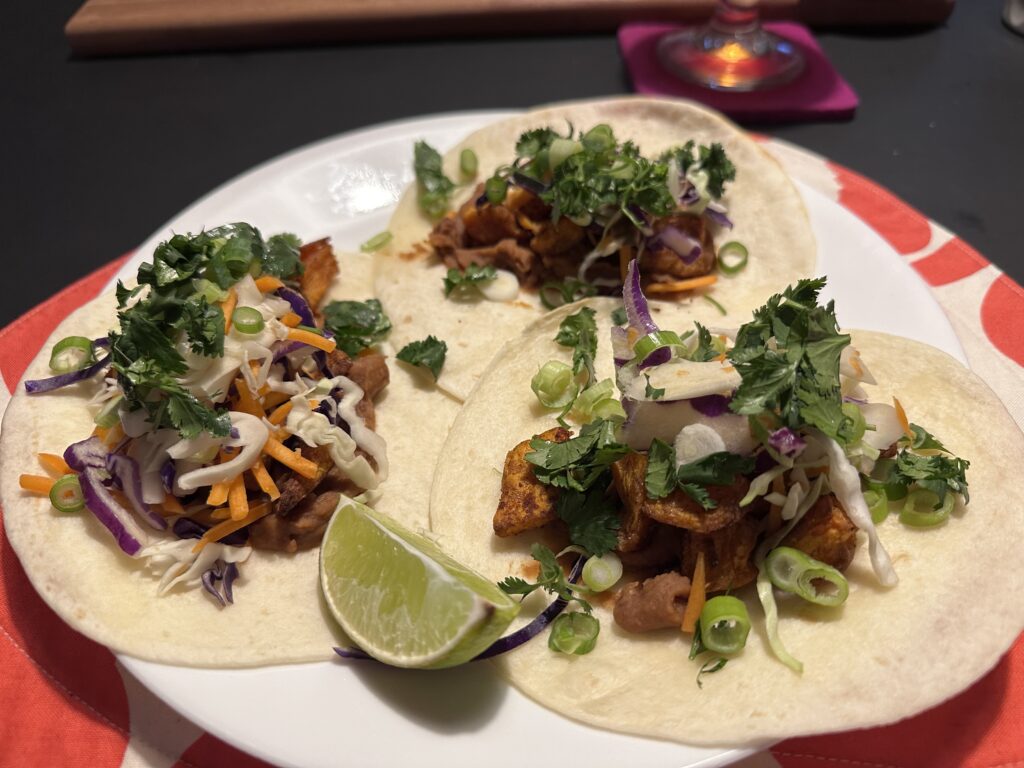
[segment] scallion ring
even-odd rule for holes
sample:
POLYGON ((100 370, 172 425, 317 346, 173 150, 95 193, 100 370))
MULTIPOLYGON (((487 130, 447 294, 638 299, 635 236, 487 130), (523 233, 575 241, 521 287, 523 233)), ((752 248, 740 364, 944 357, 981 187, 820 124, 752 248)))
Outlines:
POLYGON ((559 615, 551 625, 548 645, 551 650, 574 655, 585 655, 594 649, 600 629, 600 624, 596 618, 588 614, 576 611, 559 615))
POLYGON ((595 407, 600 403, 611 398, 614 392, 614 386, 613 381, 609 378, 588 387, 576 398, 573 408, 574 415, 578 416, 582 423, 592 421, 595 407))
POLYGON ((773 585, 778 588, 797 595, 813 604, 831 607, 841 605, 847 598, 849 589, 847 581, 841 572, 829 565, 813 558, 801 551, 790 547, 778 547, 769 553, 765 561, 767 573, 773 585))
POLYGON ((853 426, 850 434, 847 440, 848 444, 856 444, 863 438, 867 425, 866 420, 860 408, 854 403, 842 403, 841 408, 843 414, 852 420, 853 426))
POLYGON ((393 238, 393 232, 386 230, 375 235, 360 245, 360 251, 367 253, 372 253, 382 248, 390 242, 393 238))
POLYGON ((745 604, 736 597, 725 595, 712 598, 705 603, 699 618, 701 639, 706 649, 721 654, 733 654, 743 649, 751 627, 749 615, 745 604))
POLYGON ((881 458, 876 461, 869 480, 869 488, 883 491, 889 501, 897 501, 905 498, 907 494, 907 486, 893 478, 897 462, 892 458, 881 458))
POLYGON ((232 324, 235 329, 244 334, 256 334, 263 330, 265 323, 261 313, 256 309, 252 307, 237 307, 232 314, 232 324))
POLYGON ((566 408, 575 400, 579 392, 579 386, 576 382, 571 365, 553 360, 545 363, 531 381, 531 387, 541 404, 547 408, 566 408))
POLYGON ((626 421, 627 415, 620 401, 617 399, 610 397, 601 400, 594 404, 591 409, 591 414, 596 418, 607 420, 613 420, 626 421))
POLYGON ((872 520, 876 525, 882 522, 888 517, 889 511, 888 502, 888 498, 883 489, 873 488, 869 487, 863 491, 863 496, 871 515, 872 520))
POLYGON ((117 395, 106 402, 98 412, 94 418, 94 423, 99 427, 106 429, 114 426, 119 420, 119 409, 122 399, 122 395, 117 395))
POLYGON ((954 494, 947 492, 941 502, 937 494, 929 490, 918 488, 908 492, 899 516, 900 521, 906 525, 919 528, 936 526, 945 522, 953 508, 955 501, 954 494))
POLYGON ((57 342, 52 349, 49 366, 55 373, 67 373, 83 369, 95 362, 95 358, 92 339, 80 336, 69 336, 57 342))
POLYGON ((685 347, 681 338, 677 333, 670 331, 656 331, 638 339, 634 345, 633 350, 635 359, 644 360, 657 350, 668 347, 674 351, 684 351, 685 347))
POLYGON ((68 513, 78 512, 84 508, 84 499, 78 476, 74 474, 66 474, 57 480, 51 488, 49 494, 50 500, 54 508, 61 512, 68 513))
POLYGON ((604 592, 616 584, 622 576, 623 570, 622 562, 614 552, 608 552, 599 557, 593 556, 588 558, 582 569, 582 578, 585 585, 594 592, 604 592))
POLYGON ((500 176, 493 176, 485 182, 485 195, 488 202, 493 205, 500 205, 505 199, 508 187, 508 181, 500 176))
POLYGON ((464 176, 471 178, 476 176, 478 169, 478 158, 475 152, 469 148, 461 150, 460 157, 460 170, 464 176))
POLYGON ((721 272, 727 275, 734 275, 741 271, 746 267, 749 255, 746 247, 742 244, 736 241, 729 241, 718 248, 718 265, 721 272))

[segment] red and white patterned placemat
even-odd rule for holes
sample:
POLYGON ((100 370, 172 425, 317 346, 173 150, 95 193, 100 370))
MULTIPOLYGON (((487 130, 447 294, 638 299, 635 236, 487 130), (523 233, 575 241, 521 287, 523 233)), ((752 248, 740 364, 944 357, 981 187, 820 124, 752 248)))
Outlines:
MULTIPOLYGON (((0 766, 63 766, 87 768, 255 767, 267 765, 217 740, 171 710, 134 680, 117 662, 112 653, 67 627, 35 593, 0 529, 0 766)), ((1020 426, 1024 420, 1024 290, 965 243, 871 181, 790 144, 768 139, 763 143, 791 173, 863 219, 917 270, 949 317, 973 367, 996 391, 1020 426)), ((870 730, 788 740, 739 764, 745 768, 955 768, 1007 768, 1024 765, 1024 641, 1021 637, 1008 655, 986 676, 965 693, 928 712, 894 725, 870 730)), ((74 284, 0 331, 0 410, 45 339, 66 315, 96 295, 124 262, 124 256, 74 284)))

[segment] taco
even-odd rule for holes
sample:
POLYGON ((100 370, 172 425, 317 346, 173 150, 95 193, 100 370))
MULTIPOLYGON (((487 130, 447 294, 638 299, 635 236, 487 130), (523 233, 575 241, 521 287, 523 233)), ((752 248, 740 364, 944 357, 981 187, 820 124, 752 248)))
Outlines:
POLYGON ((1024 605, 1017 599, 1024 575, 1013 565, 1024 525, 1024 493, 1005 473, 1024 457, 1024 438, 995 395, 972 372, 944 353, 920 343, 875 332, 840 333, 831 307, 815 304, 822 281, 802 281, 761 308, 740 330, 693 328, 693 335, 670 333, 658 314, 626 299, 631 328, 611 330, 612 299, 591 299, 553 312, 503 349, 457 417, 436 470, 431 502, 431 526, 446 551, 525 599, 519 622, 535 621, 548 600, 544 588, 570 603, 546 642, 534 640, 495 661, 511 683, 542 705, 596 727, 695 744, 741 744, 878 725, 913 715, 959 693, 991 668, 1024 628, 1024 605), (576 404, 560 399, 554 363, 572 368, 572 359, 583 360, 575 377, 599 387, 615 378, 622 397, 566 387, 576 404), (599 342, 592 364, 571 331, 589 316, 599 342), (578 583, 580 552, 600 567, 578 583))
POLYGON ((341 495, 376 498, 377 507, 410 526, 425 525, 427 472, 419 469, 419 452, 434 439, 430 418, 450 419, 437 395, 407 375, 391 377, 394 368, 378 346, 387 326, 377 304, 362 301, 370 293, 369 256, 344 256, 343 280, 328 240, 301 246, 291 235, 264 239, 250 225, 236 224, 170 239, 138 273, 144 292, 122 288, 93 300, 63 321, 31 365, 6 410, 0 441, 0 492, 7 535, 34 586, 53 609, 74 628, 119 653, 169 664, 228 667, 329 659, 332 646, 345 640, 320 603, 318 584, 319 539, 341 495), (437 407, 415 420, 424 434, 409 426, 428 398, 437 407), (406 493, 387 493, 387 487, 412 482, 406 493))
POLYGON ((417 181, 404 192, 389 227, 393 240, 376 255, 376 294, 392 316, 396 349, 430 334, 451 347, 437 384, 448 393, 463 400, 499 345, 553 306, 588 295, 618 293, 627 261, 639 259, 649 293, 686 307, 696 319, 718 318, 725 310, 739 322, 765 296, 813 271, 817 251, 801 197, 781 167, 748 136, 722 117, 691 102, 632 98, 556 105, 517 116, 479 130, 442 158, 423 142, 416 146, 417 181))

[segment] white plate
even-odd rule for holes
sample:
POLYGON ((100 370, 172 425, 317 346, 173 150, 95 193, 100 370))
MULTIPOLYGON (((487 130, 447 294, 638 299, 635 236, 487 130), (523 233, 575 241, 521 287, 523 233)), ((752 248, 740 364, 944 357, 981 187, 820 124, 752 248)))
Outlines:
MULTIPOLYGON (((544 764, 617 765, 672 767, 725 765, 752 750, 705 749, 595 730, 545 710, 504 683, 485 664, 434 672, 409 672, 354 662, 333 662, 242 670, 212 670, 171 667, 119 656, 121 663, 160 698, 210 733, 271 763, 299 766, 416 764, 425 768, 484 762, 491 768, 544 764)), ((306 240, 331 235, 338 249, 350 250, 384 228, 401 191, 412 179, 412 142, 422 138, 443 151, 476 128, 512 113, 470 112, 407 120, 339 136, 284 155, 225 184, 174 218, 139 248, 117 277, 133 276, 137 268, 171 232, 187 232, 231 221, 249 221, 266 233, 290 230, 306 240)), ((854 215, 800 183, 820 249, 818 273, 829 275, 828 296, 836 299, 842 326, 887 331, 929 343, 966 360, 952 328, 922 281, 882 239, 854 215)))

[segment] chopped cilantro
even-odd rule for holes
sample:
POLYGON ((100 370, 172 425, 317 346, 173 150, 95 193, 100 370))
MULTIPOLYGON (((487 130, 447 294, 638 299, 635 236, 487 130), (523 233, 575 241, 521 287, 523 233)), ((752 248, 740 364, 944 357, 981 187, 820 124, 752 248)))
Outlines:
POLYGON ((417 141, 414 147, 414 170, 418 185, 418 200, 420 208, 431 218, 439 218, 445 214, 449 208, 451 195, 456 185, 443 173, 441 156, 438 151, 423 141, 417 141))
POLYGON ((526 455, 526 460, 535 466, 534 475, 543 483, 565 489, 585 491, 595 485, 610 465, 629 452, 629 447, 616 441, 614 421, 598 419, 582 427, 579 435, 563 443, 558 443, 535 437, 530 444, 532 451, 526 455))
POLYGON ((620 526, 620 520, 615 506, 607 497, 605 493, 606 483, 597 483, 585 492, 568 489, 561 490, 556 506, 556 513, 568 526, 570 540, 573 544, 581 547, 592 555, 600 556, 615 548, 618 542, 617 532, 620 526))
POLYGON ((909 441, 910 448, 917 450, 938 450, 944 452, 948 452, 944 445, 936 438, 924 428, 916 424, 911 423, 910 428, 913 435, 913 439, 909 441))
POLYGON ((713 336, 707 328, 698 322, 695 322, 697 337, 697 342, 695 347, 688 357, 695 362, 707 362, 713 360, 718 357, 724 352, 724 348, 720 342, 713 336))
POLYGON ((665 392, 665 388, 657 388, 652 386, 650 382, 650 378, 648 374, 644 374, 646 382, 645 387, 645 397, 651 400, 657 400, 664 396, 665 392))
POLYGON ((443 280, 445 296, 450 296, 453 291, 460 290, 473 289, 484 283, 492 281, 497 277, 496 268, 492 265, 482 266, 470 263, 463 272, 456 268, 450 268, 443 280))
POLYGON ((576 596, 554 552, 542 544, 536 543, 531 546, 531 554, 541 567, 536 582, 531 583, 519 577, 510 576, 497 584, 507 594, 525 596, 540 588, 567 602, 578 602, 585 612, 589 614, 593 607, 585 600, 576 596))
POLYGON ((754 459, 727 452, 716 452, 696 461, 676 467, 676 455, 674 447, 656 437, 650 445, 645 481, 645 488, 649 498, 658 499, 664 498, 678 488, 686 493, 705 509, 713 509, 716 505, 705 489, 709 485, 724 486, 733 484, 737 475, 745 475, 753 471, 754 459))
POLYGON ((617 326, 621 326, 627 323, 628 318, 624 307, 619 307, 611 312, 611 319, 613 324, 617 326))
POLYGON ((362 350, 383 340, 391 330, 391 324, 378 299, 370 299, 364 302, 348 300, 344 301, 332 301, 323 308, 324 325, 334 336, 340 349, 350 356, 354 356, 362 350))
POLYGON ((447 348, 446 343, 431 335, 425 339, 409 343, 398 352, 397 359, 412 365, 425 368, 430 371, 436 381, 444 364, 447 348))
POLYGON ((936 494, 941 505, 947 492, 961 493, 966 504, 969 500, 966 472, 969 467, 969 462, 963 459, 940 455, 920 456, 904 450, 897 455, 895 468, 889 479, 905 486, 913 485, 930 491, 936 494))
POLYGON ((300 252, 301 240, 293 234, 285 233, 271 236, 267 241, 265 250, 262 257, 262 268, 265 273, 285 279, 295 276, 302 271, 302 264, 300 260, 300 252))
POLYGON ((559 330, 554 340, 559 344, 573 349, 573 373, 578 374, 585 369, 587 373, 587 379, 584 386, 589 382, 596 381, 594 362, 597 350, 597 331, 595 319, 595 310, 585 306, 577 312, 568 316, 560 323, 559 330))

